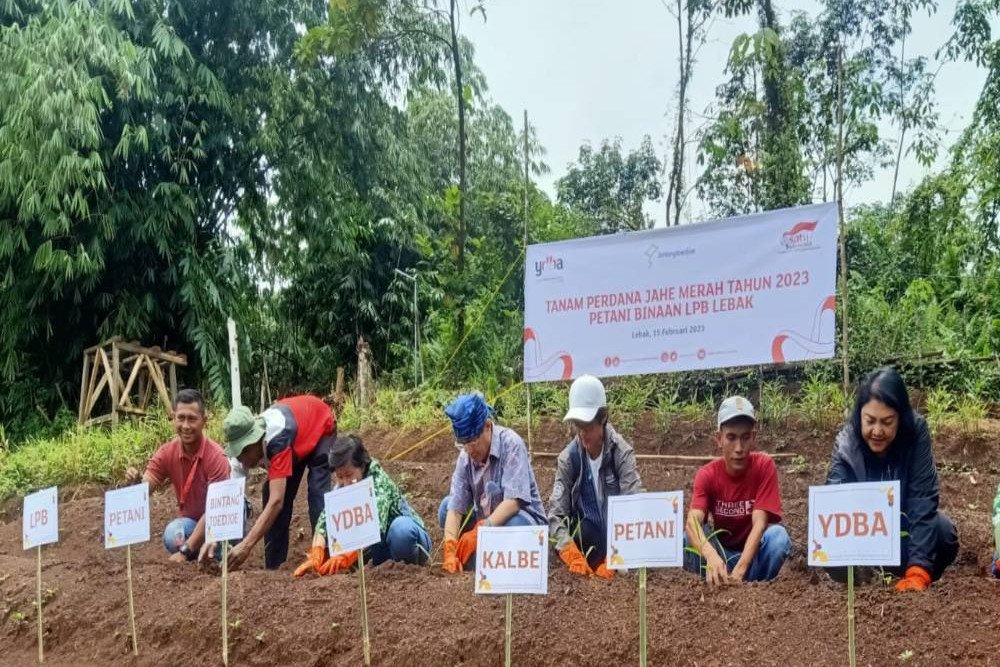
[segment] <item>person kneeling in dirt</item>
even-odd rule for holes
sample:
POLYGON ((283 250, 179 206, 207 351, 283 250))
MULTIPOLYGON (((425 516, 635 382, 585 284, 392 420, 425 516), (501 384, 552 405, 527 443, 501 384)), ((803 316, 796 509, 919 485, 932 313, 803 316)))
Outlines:
MULTIPOLYGON (((432 541, 422 521, 409 504, 396 484, 376 460, 372 459, 360 439, 353 434, 336 439, 330 451, 329 460, 336 483, 335 488, 340 488, 370 477, 373 483, 377 513, 382 538, 380 543, 365 548, 365 562, 376 566, 388 559, 407 563, 424 565, 428 560, 432 541)), ((310 571, 325 575, 345 571, 354 565, 359 555, 356 550, 327 558, 327 533, 325 515, 321 515, 315 525, 313 542, 306 560, 293 572, 296 578, 310 571)))
POLYGON ((205 533, 204 516, 208 486, 212 483, 229 479, 230 465, 220 445, 205 436, 204 429, 206 418, 204 400, 200 393, 193 389, 181 389, 174 398, 172 423, 177 437, 159 447, 141 474, 136 468, 126 469, 125 478, 130 485, 142 480, 148 482, 151 492, 169 482, 174 486, 180 516, 167 524, 163 537, 164 548, 171 554, 170 561, 181 562, 195 559, 203 542, 205 533))
POLYGON ((998 484, 997 491, 993 504, 992 523, 994 538, 994 551, 990 571, 993 577, 1000 578, 1000 484, 998 484))
POLYGON ((474 567, 478 528, 482 526, 512 526, 545 525, 546 517, 526 447, 522 439, 511 429, 494 424, 491 408, 480 393, 460 395, 444 409, 452 423, 456 446, 460 451, 452 477, 450 493, 442 502, 439 509, 439 522, 444 530, 444 570, 451 573, 474 567))
POLYGON ((770 456, 755 451, 757 430, 753 405, 745 398, 734 396, 723 401, 718 412, 718 429, 715 438, 721 457, 703 466, 695 475, 691 504, 686 523, 684 569, 703 575, 711 586, 748 581, 767 581, 776 578, 791 549, 790 537, 781 522, 782 507, 776 466, 770 456))
POLYGON ((293 502, 303 475, 308 466, 308 501, 310 524, 314 526, 323 513, 324 494, 330 490, 329 450, 336 437, 336 420, 332 410, 319 398, 308 394, 283 398, 256 417, 244 405, 233 408, 225 418, 224 429, 227 453, 238 460, 246 471, 261 466, 266 467, 268 480, 263 489, 263 511, 243 540, 228 553, 229 568, 238 569, 259 541, 264 538, 265 568, 276 569, 287 559, 288 544, 293 502))
POLYGON ((607 500, 610 496, 640 493, 642 489, 633 448, 609 423, 605 389, 600 379, 585 374, 574 381, 569 392, 569 409, 563 420, 573 425, 575 436, 559 455, 554 485, 549 502, 549 520, 550 534, 560 558, 567 566, 571 573, 611 578, 614 572, 606 568, 607 500))
MULTIPOLYGON (((904 381, 895 369, 886 367, 871 372, 860 381, 852 417, 837 436, 826 484, 833 484, 898 480, 900 484, 901 538, 901 567, 881 569, 902 577, 896 587, 898 591, 923 590, 942 576, 943 572, 956 558, 959 546, 957 531, 950 519, 938 510, 939 483, 932 451, 931 435, 926 420, 912 408, 904 381)), ((828 568, 830 575, 837 581, 846 582, 846 568, 828 568)), ((863 581, 872 577, 873 569, 856 567, 863 581)))

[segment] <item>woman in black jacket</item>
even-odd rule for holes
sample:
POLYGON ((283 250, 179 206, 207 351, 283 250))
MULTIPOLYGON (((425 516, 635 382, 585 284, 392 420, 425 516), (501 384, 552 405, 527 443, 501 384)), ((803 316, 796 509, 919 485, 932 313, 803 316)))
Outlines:
MULTIPOLYGON (((886 569, 902 577, 896 587, 899 591, 922 590, 941 577, 943 571, 956 559, 959 543, 956 529, 950 518, 938 511, 939 483, 932 451, 931 437, 925 418, 912 409, 904 382, 894 368, 880 368, 870 373, 860 381, 852 417, 837 436, 826 484, 900 480, 900 503, 902 530, 901 543, 901 567, 886 569)), ((831 576, 839 580, 846 579, 846 569, 831 569, 831 576)))

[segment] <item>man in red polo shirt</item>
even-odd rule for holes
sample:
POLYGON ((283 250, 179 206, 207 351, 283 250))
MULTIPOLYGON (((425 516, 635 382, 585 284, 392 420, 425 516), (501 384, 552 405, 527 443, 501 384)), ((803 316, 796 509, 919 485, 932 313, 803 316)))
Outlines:
POLYGON ((721 457, 703 466, 695 476, 690 510, 686 523, 686 546, 690 545, 700 556, 685 550, 684 568, 702 574, 711 586, 749 581, 767 581, 776 577, 791 548, 788 533, 780 523, 782 511, 776 466, 770 456, 755 451, 757 430, 753 405, 746 399, 735 395, 723 401, 718 414, 718 429, 715 438, 721 457))
POLYGON ((236 569, 245 561, 253 547, 264 538, 265 568, 276 569, 287 559, 288 543, 293 501, 304 473, 308 467, 308 498, 310 526, 315 526, 324 508, 324 496, 331 488, 328 454, 336 435, 336 421, 333 412, 320 398, 308 394, 281 399, 256 418, 246 406, 234 407, 223 422, 227 453, 238 460, 245 470, 262 465, 268 469, 268 482, 263 489, 263 511, 243 541, 229 552, 229 567, 236 569))
MULTIPOLYGON (((230 464, 220 445, 204 436, 205 416, 204 399, 197 390, 183 389, 177 393, 173 403, 173 425, 178 437, 160 446, 148 463, 141 479, 148 482, 151 492, 169 482, 174 486, 180 516, 166 525, 163 537, 164 546, 171 555, 170 561, 182 562, 194 559, 204 539, 204 515, 208 484, 228 479, 230 475, 230 464)), ((135 467, 126 470, 126 482, 133 483, 140 481, 140 472, 135 467)))

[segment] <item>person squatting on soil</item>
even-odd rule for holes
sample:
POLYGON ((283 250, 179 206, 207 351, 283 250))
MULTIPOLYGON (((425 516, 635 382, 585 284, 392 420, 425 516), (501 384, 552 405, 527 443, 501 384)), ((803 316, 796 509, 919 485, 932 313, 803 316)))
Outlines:
MULTIPOLYGON (((371 458, 359 437, 352 434, 336 439, 329 453, 329 463, 338 489, 350 485, 368 477, 372 479, 382 542, 365 548, 365 562, 376 566, 389 559, 412 564, 426 564, 431 550, 431 540, 422 520, 411 507, 396 484, 376 460, 371 458)), ((293 572, 296 578, 310 571, 325 575, 345 571, 354 566, 358 558, 358 550, 327 557, 327 532, 325 515, 321 515, 315 524, 313 541, 307 559, 293 572)))
POLYGON ((997 491, 993 504, 992 519, 992 524, 994 539, 994 552, 992 560, 991 572, 994 577, 1000 578, 1000 484, 998 484, 997 491))
POLYGON ((526 447, 521 437, 511 429, 494 424, 492 417, 493 411, 480 393, 459 395, 444 411, 452 422, 456 448, 460 450, 452 477, 450 493, 442 502, 439 509, 439 522, 444 530, 444 570, 451 573, 474 568, 479 526, 511 526, 546 525, 546 517, 526 447))
MULTIPOLYGON (((902 578, 895 587, 900 591, 921 591, 940 578, 943 572, 956 558, 959 546, 957 531, 951 520, 939 510, 939 482, 932 451, 931 435, 926 420, 912 408, 904 382, 896 369, 885 367, 871 372, 860 381, 853 413, 836 438, 826 484, 899 480, 900 486, 901 536, 901 567, 883 569, 902 578)), ((829 573, 837 581, 846 581, 846 568, 829 568, 829 573)), ((856 568, 864 581, 872 576, 872 569, 856 568)))
POLYGON ((183 389, 177 393, 173 402, 172 424, 177 437, 161 445, 150 459, 141 475, 135 467, 125 471, 126 483, 135 484, 142 480, 148 483, 151 492, 170 482, 175 490, 179 516, 168 523, 163 534, 164 547, 171 554, 170 561, 182 562, 196 558, 205 536, 204 514, 209 483, 230 479, 230 465, 220 445, 205 436, 204 431, 206 419, 204 399, 198 391, 193 389, 183 389))
POLYGON ((749 581, 769 581, 777 576, 791 549, 791 540, 781 521, 782 507, 776 466, 770 456, 756 451, 757 425, 753 405, 744 397, 734 396, 723 401, 718 412, 718 428, 715 438, 721 457, 701 467, 694 478, 691 505, 685 526, 684 569, 702 574, 711 586, 749 581))
POLYGON ((331 409, 319 398, 308 394, 281 399, 256 418, 246 406, 234 407, 225 418, 224 429, 227 453, 238 460, 246 471, 259 466, 267 468, 268 483, 263 486, 263 511, 243 540, 228 553, 229 568, 238 569, 258 542, 264 538, 265 568, 276 569, 287 559, 289 532, 294 499, 303 475, 308 467, 308 501, 310 524, 314 526, 323 513, 324 495, 331 487, 329 453, 336 436, 336 419, 331 409))
POLYGON ((563 421, 573 424, 575 435, 559 454, 553 487, 549 502, 549 530, 559 556, 571 573, 611 578, 614 573, 605 566, 607 547, 607 501, 610 496, 635 494, 643 491, 633 448, 609 423, 605 388, 599 379, 590 375, 584 375, 574 380, 569 392, 569 408, 563 421))

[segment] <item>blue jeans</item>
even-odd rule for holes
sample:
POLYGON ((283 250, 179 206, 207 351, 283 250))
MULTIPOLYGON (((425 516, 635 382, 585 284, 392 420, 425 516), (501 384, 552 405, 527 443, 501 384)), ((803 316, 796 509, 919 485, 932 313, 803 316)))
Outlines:
MULTIPOLYGON (((765 531, 761 539, 760 546, 744 578, 745 581, 769 581, 775 578, 791 551, 791 542, 786 529, 780 524, 771 524, 765 531)), ((704 561, 702 557, 687 550, 689 543, 685 536, 684 569, 705 577, 704 561)), ((726 562, 727 571, 731 572, 741 556, 741 551, 728 549, 722 546, 716 538, 709 542, 726 562)), ((711 533, 710 527, 706 526, 702 528, 706 536, 711 533)))
POLYGON ((406 563, 423 565, 427 563, 431 547, 431 540, 427 531, 410 516, 398 516, 391 523, 383 541, 369 547, 365 550, 365 560, 372 565, 377 565, 389 559, 406 563))
MULTIPOLYGON (((518 513, 513 516, 503 525, 511 527, 536 525, 536 523, 526 511, 522 509, 518 513)), ((478 512, 471 510, 464 518, 460 531, 460 535, 471 530, 478 521, 487 518, 478 516, 478 512)), ((440 528, 444 528, 448 512, 448 506, 451 496, 446 496, 443 500, 439 508, 438 518, 440 528)), ((463 568, 468 571, 475 569, 475 554, 473 554, 463 568)))

